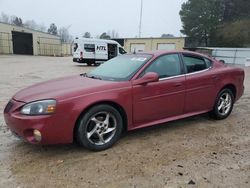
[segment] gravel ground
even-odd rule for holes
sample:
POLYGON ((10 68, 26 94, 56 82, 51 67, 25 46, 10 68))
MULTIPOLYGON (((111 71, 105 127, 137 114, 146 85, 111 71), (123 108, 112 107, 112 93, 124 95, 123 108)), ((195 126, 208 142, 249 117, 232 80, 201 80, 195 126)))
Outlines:
MULTIPOLYGON (((246 68, 245 95, 237 102, 231 116, 225 120, 219 121, 213 120, 206 114, 153 127, 126 133, 115 146, 108 150, 100 152, 92 152, 75 145, 42 146, 32 145, 16 139, 7 128, 4 122, 2 112, 0 116, 0 187, 105 187, 179 187, 250 187, 250 68, 246 68)), ((93 68, 74 64, 71 57, 46 57, 24 56, 9 56, 1 55, 0 60, 0 111, 2 111, 5 105, 15 92, 29 85, 57 77, 87 72, 93 68)))

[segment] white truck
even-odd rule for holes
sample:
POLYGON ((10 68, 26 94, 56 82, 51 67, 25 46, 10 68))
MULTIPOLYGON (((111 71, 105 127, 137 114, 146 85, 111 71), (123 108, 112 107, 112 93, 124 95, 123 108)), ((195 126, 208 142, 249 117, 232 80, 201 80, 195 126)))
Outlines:
POLYGON ((98 39, 86 38, 75 38, 73 48, 73 62, 82 63, 86 63, 88 66, 100 64, 98 63, 103 62, 113 58, 119 55, 125 54, 126 52, 118 42, 111 40, 98 39))

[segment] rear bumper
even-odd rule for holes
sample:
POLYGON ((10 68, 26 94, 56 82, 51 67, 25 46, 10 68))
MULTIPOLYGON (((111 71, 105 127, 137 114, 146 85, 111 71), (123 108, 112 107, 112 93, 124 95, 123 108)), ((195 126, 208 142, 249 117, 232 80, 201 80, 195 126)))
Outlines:
POLYGON ((82 63, 84 63, 84 60, 79 58, 73 58, 73 62, 82 63))

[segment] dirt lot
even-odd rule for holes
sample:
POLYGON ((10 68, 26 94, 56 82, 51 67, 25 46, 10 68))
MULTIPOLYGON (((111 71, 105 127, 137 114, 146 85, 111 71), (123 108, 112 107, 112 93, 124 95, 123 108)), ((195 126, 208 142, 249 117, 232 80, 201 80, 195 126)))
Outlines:
MULTIPOLYGON (((209 118, 207 114, 183 120, 172 122, 168 124, 131 132, 124 135, 114 147, 102 152, 92 152, 75 145, 45 146, 31 145, 18 140, 12 135, 5 125, 2 113, 0 115, 0 187, 108 187, 226 187, 250 187, 250 72, 250 68, 246 68, 245 94, 236 104, 231 116, 227 119, 222 121, 215 121, 209 118), (189 184, 191 180, 196 184, 189 184)), ((74 64, 70 57, 63 58, 51 57, 16 56, 0 56, 0 111, 3 111, 4 106, 14 93, 20 89, 35 83, 57 77, 85 72, 92 68, 74 64)))

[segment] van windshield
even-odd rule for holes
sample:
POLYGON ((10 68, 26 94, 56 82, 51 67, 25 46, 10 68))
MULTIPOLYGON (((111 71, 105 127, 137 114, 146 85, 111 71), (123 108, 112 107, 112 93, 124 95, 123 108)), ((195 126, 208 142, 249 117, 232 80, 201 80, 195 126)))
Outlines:
POLYGON ((95 69, 86 75, 87 77, 98 78, 103 80, 118 81, 127 81, 131 79, 134 75, 146 62, 152 58, 152 55, 144 54, 133 54, 129 55, 124 55, 116 57, 110 60, 105 62, 95 69))

